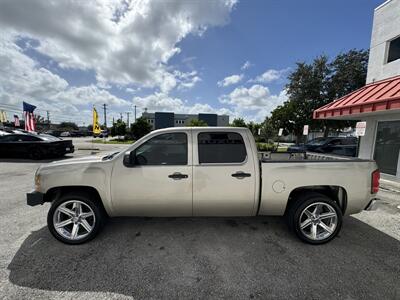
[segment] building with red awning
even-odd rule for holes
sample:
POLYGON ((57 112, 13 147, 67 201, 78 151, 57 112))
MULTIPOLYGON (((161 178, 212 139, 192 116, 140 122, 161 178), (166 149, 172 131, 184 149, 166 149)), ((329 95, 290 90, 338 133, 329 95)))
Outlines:
POLYGON ((367 76, 367 84, 363 87, 314 111, 313 115, 314 119, 320 119, 353 120, 366 121, 366 128, 365 135, 360 138, 359 158, 375 159, 382 173, 400 178, 400 0, 389 0, 375 9, 367 76))

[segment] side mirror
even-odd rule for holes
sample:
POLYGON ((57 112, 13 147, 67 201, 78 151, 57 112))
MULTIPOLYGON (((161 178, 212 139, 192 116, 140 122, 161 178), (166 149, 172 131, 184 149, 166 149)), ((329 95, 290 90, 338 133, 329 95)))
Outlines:
POLYGON ((134 149, 133 151, 127 152, 125 152, 123 159, 123 164, 127 167, 131 167, 135 166, 135 159, 136 153, 134 149))

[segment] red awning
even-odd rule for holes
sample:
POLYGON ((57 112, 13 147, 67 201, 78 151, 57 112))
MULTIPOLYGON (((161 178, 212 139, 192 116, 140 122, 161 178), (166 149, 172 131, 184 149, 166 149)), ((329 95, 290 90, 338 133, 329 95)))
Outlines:
POLYGON ((313 116, 314 119, 328 119, 332 118, 336 119, 351 119, 352 116, 370 114, 375 112, 379 112, 400 109, 400 76, 394 77, 368 84, 365 86, 347 95, 324 106, 314 111, 313 116))

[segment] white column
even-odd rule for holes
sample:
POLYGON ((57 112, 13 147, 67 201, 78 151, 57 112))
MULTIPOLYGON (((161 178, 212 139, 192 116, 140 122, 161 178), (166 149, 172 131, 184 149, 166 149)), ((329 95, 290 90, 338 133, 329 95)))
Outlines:
POLYGON ((373 118, 368 118, 366 121, 367 123, 365 135, 361 138, 360 143, 359 156, 357 157, 364 159, 373 159, 375 144, 375 140, 377 124, 377 120, 373 118))

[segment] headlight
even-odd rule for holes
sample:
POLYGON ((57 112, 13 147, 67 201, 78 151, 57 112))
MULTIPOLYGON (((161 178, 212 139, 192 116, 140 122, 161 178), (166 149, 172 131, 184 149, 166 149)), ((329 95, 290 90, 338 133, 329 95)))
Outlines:
POLYGON ((40 173, 39 175, 37 171, 34 178, 34 187, 35 191, 39 191, 40 189, 40 173))

